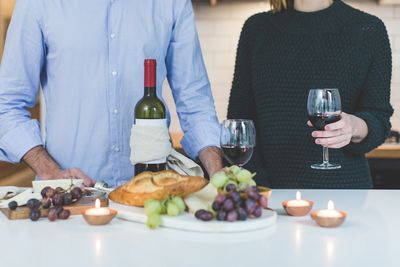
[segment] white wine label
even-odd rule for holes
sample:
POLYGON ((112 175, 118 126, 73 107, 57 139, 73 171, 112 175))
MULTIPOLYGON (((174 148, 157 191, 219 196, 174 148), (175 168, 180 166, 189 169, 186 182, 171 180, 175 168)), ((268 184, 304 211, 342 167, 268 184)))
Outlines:
POLYGON ((163 126, 167 127, 167 120, 165 119, 135 119, 135 125, 153 126, 158 126, 165 127, 163 126))
MULTIPOLYGON (((135 125, 152 126, 167 127, 167 120, 165 119, 135 119, 135 125)), ((144 164, 161 164, 166 163, 167 159, 166 157, 152 161, 144 162, 144 164)))

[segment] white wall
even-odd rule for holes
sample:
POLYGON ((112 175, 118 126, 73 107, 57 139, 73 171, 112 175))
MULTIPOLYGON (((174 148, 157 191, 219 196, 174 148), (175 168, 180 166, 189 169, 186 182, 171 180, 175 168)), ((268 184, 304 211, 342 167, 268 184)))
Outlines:
MULTIPOLYGON (((197 26, 200 40, 207 69, 210 79, 218 116, 221 121, 226 117, 229 92, 233 76, 236 49, 238 40, 242 25, 247 18, 253 14, 264 11, 269 10, 269 5, 268 1, 247 1, 221 1, 217 7, 211 7, 206 3, 195 3, 194 6, 197 19, 197 26)), ((395 108, 395 114, 392 120, 393 128, 400 130, 400 18, 400 5, 396 6, 383 6, 377 5, 375 0, 348 0, 347 2, 357 8, 380 17, 385 23, 388 29, 393 52, 393 65, 392 102, 395 108)), ((164 96, 171 111, 172 116, 171 131, 176 132, 180 131, 179 122, 176 115, 175 106, 167 84, 164 89, 164 96)))

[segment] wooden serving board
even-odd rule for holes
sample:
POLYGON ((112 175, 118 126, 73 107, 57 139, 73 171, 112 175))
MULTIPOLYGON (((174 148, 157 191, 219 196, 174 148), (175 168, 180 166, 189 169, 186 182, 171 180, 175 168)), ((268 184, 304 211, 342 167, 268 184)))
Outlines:
MULTIPOLYGON (((162 215, 162 221, 161 226, 180 230, 196 232, 221 233, 254 231, 269 227, 275 224, 277 217, 277 213, 274 211, 264 209, 261 218, 251 218, 245 221, 240 221, 230 222, 213 220, 208 222, 201 221, 195 218, 193 214, 186 213, 175 217, 171 217, 166 215, 162 215)), ((117 218, 138 223, 146 223, 147 217, 144 213, 144 209, 142 208, 126 206, 110 201, 110 206, 118 211, 117 218)))
MULTIPOLYGON (((108 199, 104 196, 87 196, 72 204, 63 206, 64 209, 69 209, 72 215, 80 215, 82 212, 84 210, 95 206, 95 201, 97 198, 101 200, 100 201, 102 207, 108 207, 108 199)), ((21 206, 15 210, 11 210, 8 208, 0 208, 1 212, 9 219, 12 220, 27 219, 29 218, 30 210, 27 206, 21 206)), ((48 209, 41 209, 41 213, 42 217, 47 217, 48 213, 48 209)))

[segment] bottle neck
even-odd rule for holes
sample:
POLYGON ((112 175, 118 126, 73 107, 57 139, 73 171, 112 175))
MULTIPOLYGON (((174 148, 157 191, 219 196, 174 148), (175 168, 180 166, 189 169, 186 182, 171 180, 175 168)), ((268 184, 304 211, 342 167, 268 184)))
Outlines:
POLYGON ((145 87, 144 90, 144 96, 147 97, 157 97, 156 91, 156 87, 145 87))

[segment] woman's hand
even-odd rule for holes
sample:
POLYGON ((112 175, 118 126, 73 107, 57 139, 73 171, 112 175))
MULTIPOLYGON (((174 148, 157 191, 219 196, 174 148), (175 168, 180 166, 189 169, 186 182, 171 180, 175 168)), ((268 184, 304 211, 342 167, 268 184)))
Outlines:
MULTIPOLYGON (((341 148, 347 146, 350 142, 359 143, 368 135, 368 127, 365 122, 365 121, 353 115, 342 112, 341 115, 341 120, 334 123, 329 124, 325 126, 325 131, 313 131, 311 135, 315 138, 315 143, 323 146, 329 148, 341 148)), ((308 126, 312 127, 311 121, 308 121, 308 126)))

